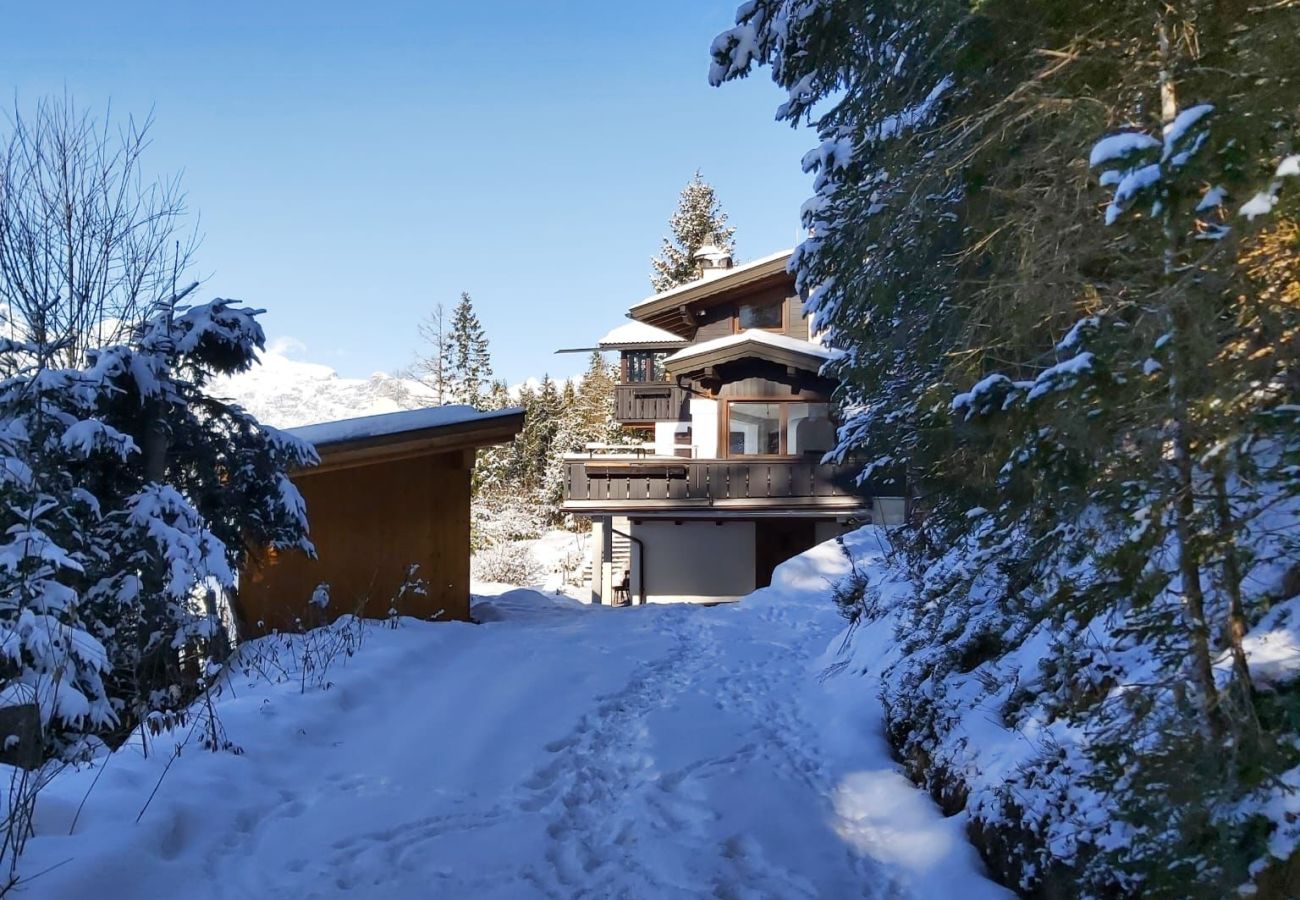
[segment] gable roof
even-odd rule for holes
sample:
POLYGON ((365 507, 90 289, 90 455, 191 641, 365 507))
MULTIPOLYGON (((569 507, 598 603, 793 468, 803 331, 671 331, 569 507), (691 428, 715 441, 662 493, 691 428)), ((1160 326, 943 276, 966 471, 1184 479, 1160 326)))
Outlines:
POLYGON ((708 367, 750 358, 757 358, 818 373, 824 363, 837 355, 835 351, 812 342, 757 329, 750 329, 735 334, 689 346, 667 357, 664 364, 669 373, 683 373, 702 370, 708 367))
POLYGON ((651 296, 632 306, 628 313, 630 317, 660 327, 672 328, 678 320, 677 310, 688 305, 757 286, 777 283, 791 278, 786 269, 793 251, 788 249, 734 267, 723 274, 704 279, 698 279, 651 296))
POLYGON ((679 346, 686 343, 686 339, 676 334, 643 322, 632 320, 615 328, 598 340, 598 346, 602 349, 620 349, 624 347, 650 346, 663 347, 679 346))
POLYGON ((524 409, 514 408, 484 412, 467 405, 448 405, 353 418, 286 429, 286 433, 314 446, 320 457, 320 465, 301 474, 353 465, 361 465, 433 453, 466 450, 508 442, 521 430, 524 419, 524 409))

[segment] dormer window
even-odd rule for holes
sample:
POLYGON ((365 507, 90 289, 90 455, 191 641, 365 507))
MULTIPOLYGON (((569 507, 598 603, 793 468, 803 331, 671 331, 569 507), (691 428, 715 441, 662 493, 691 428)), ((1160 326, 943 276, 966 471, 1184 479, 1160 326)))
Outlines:
POLYGON ((743 331, 749 329, 757 329, 775 331, 783 331, 784 325, 784 304, 780 302, 769 302, 762 303, 742 303, 737 306, 736 331, 743 331))

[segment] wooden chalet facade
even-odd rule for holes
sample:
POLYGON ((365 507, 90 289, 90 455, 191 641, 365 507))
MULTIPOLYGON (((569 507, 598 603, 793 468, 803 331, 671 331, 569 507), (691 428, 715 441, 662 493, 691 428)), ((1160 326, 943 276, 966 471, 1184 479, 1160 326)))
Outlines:
POLYGON ((236 611, 248 635, 318 624, 351 613, 372 618, 385 618, 414 565, 425 590, 403 596, 398 614, 428 619, 468 620, 470 613, 470 488, 476 449, 513 440, 523 425, 524 413, 517 408, 483 413, 466 406, 446 406, 384 414, 290 429, 289 433, 316 446, 320 464, 290 474, 305 502, 315 559, 297 551, 256 553, 240 574, 236 611), (323 610, 308 605, 316 587, 328 584, 330 603, 323 610))
POLYGON ((789 251, 732 268, 730 257, 712 247, 700 252, 701 278, 635 304, 628 313, 631 320, 600 339, 599 349, 620 353, 619 382, 615 389, 615 416, 629 435, 642 438, 635 447, 598 447, 566 457, 565 511, 591 518, 593 525, 593 603, 625 598, 635 602, 708 601, 737 598, 769 583, 776 564, 840 533, 853 522, 900 520, 904 510, 899 487, 884 481, 863 488, 854 482, 861 466, 821 463, 836 440, 831 402, 834 383, 818 373, 832 354, 812 338, 793 277, 787 272, 789 251))

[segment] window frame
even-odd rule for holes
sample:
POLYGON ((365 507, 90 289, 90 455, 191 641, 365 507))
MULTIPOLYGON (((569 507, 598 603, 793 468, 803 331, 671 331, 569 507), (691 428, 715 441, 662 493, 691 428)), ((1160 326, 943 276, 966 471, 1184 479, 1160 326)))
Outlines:
POLYGON ((662 350, 623 350, 621 356, 621 383, 637 385, 656 385, 670 383, 663 366, 663 362, 669 354, 662 350), (662 377, 645 380, 632 380, 630 376, 633 368, 630 364, 632 356, 649 357, 649 375, 654 376, 657 367, 662 377), (660 357, 657 366, 655 357, 660 357))
POLYGON ((724 411, 720 419, 722 432, 719 442, 720 456, 729 459, 765 459, 786 458, 790 456, 787 452, 787 432, 788 412, 785 402, 768 398, 727 398, 723 401, 724 411), (769 404, 778 406, 778 453, 733 454, 730 448, 731 420, 731 408, 734 403, 747 404, 769 404))
POLYGON ((833 421, 831 402, 826 400, 792 399, 741 396, 735 397, 718 398, 722 408, 721 413, 718 417, 719 425, 718 450, 719 458, 740 460, 757 459, 802 459, 803 453, 789 453, 789 437, 790 407, 797 404, 826 406, 827 417, 833 421), (774 404, 779 407, 779 444, 780 452, 775 454, 733 454, 730 450, 730 437, 731 407, 733 403, 751 403, 774 404))
POLYGON ((734 335, 747 330, 756 330, 784 334, 788 333, 788 304, 785 298, 780 300, 766 303, 747 303, 742 301, 734 304, 732 318, 732 331, 734 335), (741 311, 743 307, 765 307, 774 306, 779 308, 780 314, 780 324, 772 327, 760 327, 756 326, 749 328, 744 327, 741 322, 741 311))

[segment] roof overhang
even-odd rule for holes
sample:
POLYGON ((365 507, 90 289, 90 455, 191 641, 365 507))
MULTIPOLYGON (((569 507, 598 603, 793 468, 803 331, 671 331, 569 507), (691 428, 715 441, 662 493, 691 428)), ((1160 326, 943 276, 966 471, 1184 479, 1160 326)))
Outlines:
POLYGON ((679 349, 687 343, 686 339, 674 333, 641 321, 632 319, 616 327, 599 339, 598 346, 603 350, 656 350, 679 349))
POLYGON ((793 250, 785 250, 775 254, 743 264, 715 277, 693 281, 645 299, 630 308, 629 317, 671 332, 689 337, 693 331, 693 325, 684 313, 688 307, 716 303, 737 292, 747 292, 794 281, 787 269, 793 250))
POLYGON ((852 496, 834 496, 776 500, 768 498, 763 499, 626 501, 610 500, 566 500, 561 506, 562 511, 579 515, 616 514, 639 518, 686 519, 828 517, 852 516, 868 512, 871 505, 861 498, 852 496))
POLYGON ((665 370, 671 375, 689 375, 730 363, 756 359, 793 369, 818 374, 825 363, 831 358, 829 353, 811 342, 788 339, 779 344, 743 333, 731 338, 725 338, 688 348, 668 358, 665 362, 665 370), (795 345, 803 343, 807 347, 799 347, 795 345))
MULTIPOLYGON (((305 476, 357 466, 372 465, 416 457, 471 450, 509 442, 521 431, 526 413, 523 409, 511 408, 505 410, 482 412, 452 421, 383 430, 383 419, 407 415, 402 412, 287 430, 291 434, 312 444, 320 457, 320 465, 295 471, 295 476, 305 476), (355 436, 332 436, 328 427, 346 425, 349 421, 378 423, 380 434, 371 429, 355 436), (319 439, 312 439, 312 432, 325 435, 319 439)), ((347 431, 336 427, 335 434, 347 431)), ((412 417, 417 424, 420 417, 412 417)))

